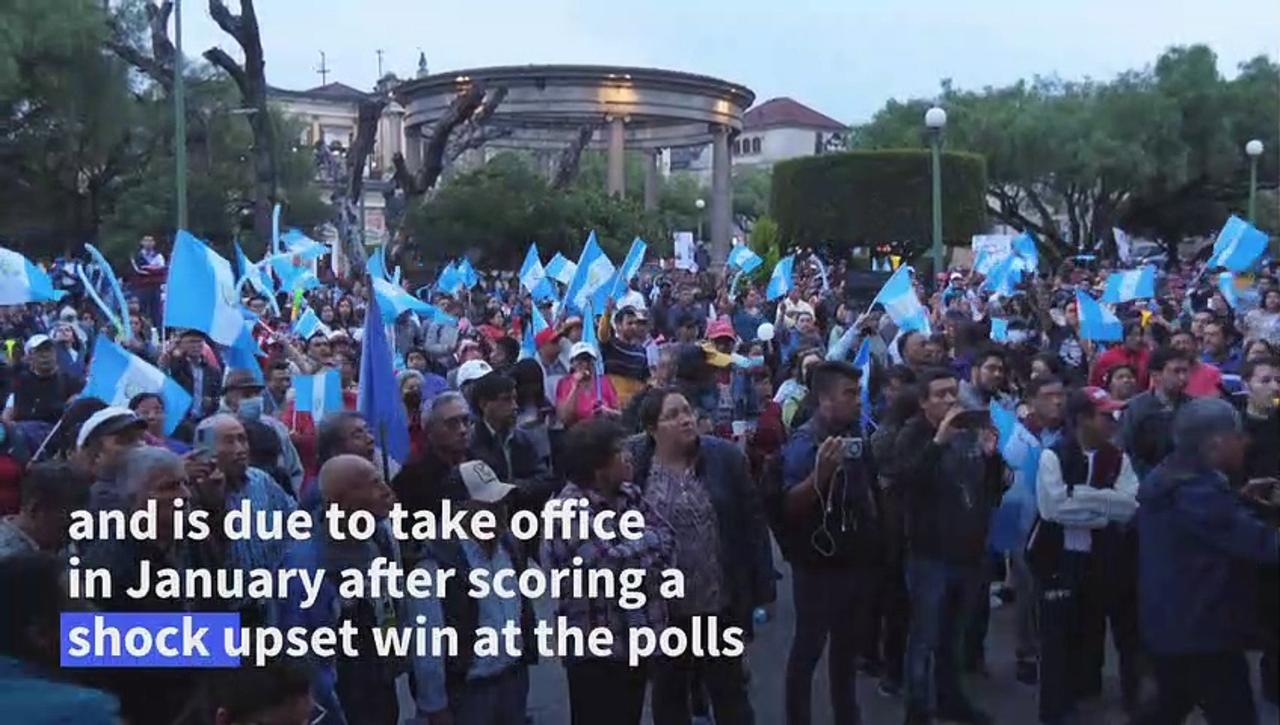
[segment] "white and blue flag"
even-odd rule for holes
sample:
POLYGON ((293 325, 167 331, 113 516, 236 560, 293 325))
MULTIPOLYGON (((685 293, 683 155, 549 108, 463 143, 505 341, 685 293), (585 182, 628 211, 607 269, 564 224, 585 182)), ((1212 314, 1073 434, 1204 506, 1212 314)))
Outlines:
POLYGON ((175 238, 174 249, 168 273, 167 284, 171 293, 166 295, 163 313, 165 327, 199 330, 219 345, 233 345, 243 329, 243 318, 236 289, 234 273, 229 262, 185 230, 179 230, 175 238))
POLYGON ((990 334, 990 340, 997 342, 1008 342, 1008 331, 1009 321, 1005 318, 992 318, 990 321, 991 325, 990 334))
POLYGON ((1151 298, 1155 296, 1155 267, 1147 265, 1140 268, 1115 272, 1108 276, 1102 297, 1101 302, 1111 304, 1117 304, 1137 299, 1151 298))
POLYGON ((165 410, 165 433, 172 434, 191 408, 192 398, 178 383, 151 364, 103 336, 96 341, 83 395, 99 399, 109 405, 126 406, 133 397, 142 393, 159 394, 163 401, 165 410))
POLYGON ((1004 257, 991 267, 980 289, 988 290, 999 296, 1009 297, 1014 294, 1016 285, 1021 281, 1023 269, 1018 256, 1011 254, 1004 257))
POLYGON ((274 305, 275 288, 270 274, 262 264, 255 265, 251 263, 238 241, 234 244, 237 258, 237 263, 240 268, 240 278, 237 283, 242 287, 246 281, 258 293, 267 297, 269 302, 274 305))
POLYGON ((568 285, 572 280, 577 268, 576 264, 557 252, 545 267, 546 276, 564 285, 568 285))
POLYGON ((1077 290, 1076 297, 1081 338, 1096 341, 1120 342, 1123 338, 1123 326, 1115 314, 1105 308, 1091 296, 1083 291, 1077 290))
POLYGON ((1028 232, 1023 232, 1013 239, 1011 246, 1012 255, 1015 259, 1015 265, 1024 271, 1034 273, 1039 266, 1039 255, 1034 239, 1028 232))
POLYGON ((335 369, 326 369, 313 375, 294 375, 292 381, 295 397, 295 411, 309 413, 316 422, 329 413, 341 411, 343 406, 340 372, 335 369))
POLYGON ((772 271, 770 279, 766 288, 766 294, 767 300, 771 301, 782 297, 790 291, 793 285, 793 275, 794 255, 789 255, 778 262, 772 271))
MULTIPOLYGON (((920 325, 922 320, 927 328, 927 311, 921 303, 912 283, 911 271, 910 267, 902 266, 885 283, 872 302, 881 304, 893 322, 901 328, 910 325, 920 325)), ((924 329, 919 326, 911 329, 924 329)))
POLYGON ((17 305, 33 302, 58 301, 67 293, 54 289, 51 278, 39 267, 17 252, 4 248, 0 248, 0 305, 17 305))
POLYGON ((308 308, 292 326, 292 332, 304 341, 308 340, 318 333, 324 335, 327 339, 331 334, 331 330, 318 317, 313 308, 308 308))
POLYGON ((1236 309, 1243 303, 1250 301, 1256 302, 1256 295, 1251 289, 1242 294, 1236 284, 1235 275, 1230 272, 1223 272, 1218 275, 1218 289, 1227 303, 1232 309, 1236 309))
POLYGON ((627 255, 615 275, 609 297, 615 300, 621 299, 628 292, 630 283, 643 263, 645 254, 647 250, 647 243, 637 236, 633 241, 627 255))
POLYGON ((436 283, 436 290, 447 294, 454 295, 458 293, 463 287, 463 281, 462 277, 459 273, 455 262, 451 261, 444 268, 440 273, 436 283))
POLYGON ((1213 253, 1208 262, 1208 268, 1223 267, 1233 272, 1244 272, 1251 268, 1257 259, 1267 250, 1268 236, 1252 225, 1233 215, 1226 222, 1213 246, 1213 253))
POLYGON ((390 323, 404 313, 410 311, 427 317, 433 321, 447 324, 457 322, 454 318, 444 312, 437 307, 414 296, 400 286, 383 279, 371 278, 373 291, 377 299, 379 308, 385 322, 390 323))
POLYGON ((746 243, 735 245, 729 254, 727 261, 730 266, 739 270, 744 274, 749 274, 759 267, 763 264, 763 259, 751 249, 746 243))
POLYGON ((591 231, 578 262, 574 275, 566 290, 564 303, 569 311, 582 313, 590 302, 595 310, 604 307, 609 289, 608 285, 617 271, 613 264, 597 242, 595 232, 591 231))
POLYGON ((874 419, 873 414, 871 395, 871 378, 873 366, 873 358, 869 338, 863 340, 852 365, 860 370, 860 424, 864 436, 868 436, 878 427, 874 419))
POLYGON ((387 280, 391 280, 392 278, 386 267, 383 248, 379 247, 367 260, 366 265, 366 269, 370 277, 387 280))
POLYGON ((479 283, 478 276, 468 258, 463 257, 456 267, 457 272, 462 282, 463 287, 468 290, 472 289, 479 283))
POLYGON ((541 262, 536 243, 531 243, 519 273, 519 278, 522 285, 535 301, 557 298, 557 292, 553 284, 548 278, 541 262))

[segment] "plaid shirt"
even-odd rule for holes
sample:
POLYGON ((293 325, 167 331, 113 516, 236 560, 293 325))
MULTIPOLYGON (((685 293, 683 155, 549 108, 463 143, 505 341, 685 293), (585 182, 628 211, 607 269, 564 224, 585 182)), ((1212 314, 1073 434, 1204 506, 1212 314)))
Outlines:
MULTIPOLYGON (((645 605, 634 609, 623 609, 617 598, 604 596, 560 599, 557 611, 569 624, 587 630, 605 626, 613 632, 614 640, 612 659, 627 659, 628 629, 649 627, 659 630, 665 626, 667 619, 667 604, 658 595, 661 571, 670 567, 674 556, 674 540, 670 524, 644 501, 640 489, 632 483, 623 484, 615 506, 595 492, 583 489, 569 481, 557 497, 564 500, 586 499, 591 516, 608 509, 620 515, 626 511, 639 510, 645 518, 646 526, 643 536, 637 540, 616 539, 608 542, 590 538, 580 540, 561 538, 543 541, 540 560, 548 570, 581 568, 585 570, 609 569, 620 579, 622 570, 635 569, 644 571, 644 581, 635 593, 644 596, 645 605), (572 560, 580 556, 583 562, 577 568, 572 560)), ((615 589, 621 593, 621 582, 615 589)))

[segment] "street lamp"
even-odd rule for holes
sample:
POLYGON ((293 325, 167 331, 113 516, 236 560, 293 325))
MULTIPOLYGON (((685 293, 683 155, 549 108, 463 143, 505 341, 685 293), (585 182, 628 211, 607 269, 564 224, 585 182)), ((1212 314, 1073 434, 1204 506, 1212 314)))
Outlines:
POLYGON ((1258 160, 1264 150, 1264 146, 1262 142, 1256 138, 1247 142, 1245 146, 1245 152, 1250 160, 1250 181, 1248 203, 1248 217, 1250 224, 1254 223, 1258 160))
POLYGON ((947 119, 945 109, 935 106, 928 109, 924 116, 925 125, 929 130, 930 135, 932 170, 932 239, 933 267, 935 276, 944 272, 944 258, 942 236, 941 195, 941 174, 940 155, 941 135, 947 119))
POLYGON ((702 212, 707 204, 701 197, 695 200, 695 206, 698 211, 697 217, 697 240, 695 241, 701 242, 702 238, 702 225, 703 221, 702 216, 702 212))

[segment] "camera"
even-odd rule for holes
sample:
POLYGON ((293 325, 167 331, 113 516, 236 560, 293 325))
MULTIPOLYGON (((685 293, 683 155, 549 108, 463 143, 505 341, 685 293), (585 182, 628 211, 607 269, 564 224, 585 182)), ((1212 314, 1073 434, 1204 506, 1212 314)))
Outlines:
POLYGON ((863 456, 863 438, 844 438, 844 458, 849 459, 861 459, 863 456))

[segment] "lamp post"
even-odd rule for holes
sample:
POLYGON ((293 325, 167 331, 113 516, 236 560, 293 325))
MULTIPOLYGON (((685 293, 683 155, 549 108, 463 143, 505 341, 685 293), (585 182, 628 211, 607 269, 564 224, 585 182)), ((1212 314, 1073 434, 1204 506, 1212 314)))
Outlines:
POLYGON ((929 130, 930 136, 932 171, 932 249, 934 276, 944 272, 944 257, 942 236, 941 173, 940 154, 941 134, 947 120, 945 109, 935 106, 928 109, 924 116, 925 125, 929 130))
POLYGON ((174 22, 175 50, 173 78, 174 116, 175 191, 177 215, 176 224, 178 229, 185 229, 187 225, 187 179, 185 99, 185 90, 183 64, 181 0, 174 2, 174 22))
POLYGON ((694 241, 701 242, 702 240, 703 209, 705 209, 706 203, 702 198, 695 199, 695 206, 698 211, 697 216, 697 239, 694 241))
POLYGON ((1256 138, 1247 142, 1245 146, 1245 151, 1250 161, 1250 179, 1248 203, 1248 219, 1251 224, 1255 221, 1255 208, 1258 160, 1264 150, 1264 146, 1262 142, 1256 138))

